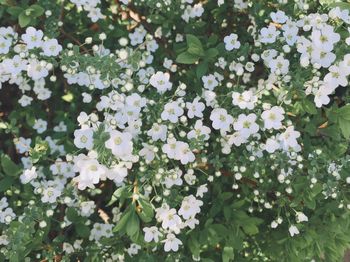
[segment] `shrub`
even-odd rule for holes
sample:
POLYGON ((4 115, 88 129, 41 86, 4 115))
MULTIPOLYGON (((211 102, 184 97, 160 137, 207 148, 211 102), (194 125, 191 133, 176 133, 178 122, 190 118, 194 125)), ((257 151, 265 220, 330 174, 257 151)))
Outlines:
POLYGON ((350 242, 349 146, 350 130, 350 110, 348 84, 350 72, 350 3, 327 0, 318 1, 184 0, 129 0, 101 1, 75 0, 29 1, 0 0, 0 101, 0 167, 0 261, 288 261, 340 261, 350 242))

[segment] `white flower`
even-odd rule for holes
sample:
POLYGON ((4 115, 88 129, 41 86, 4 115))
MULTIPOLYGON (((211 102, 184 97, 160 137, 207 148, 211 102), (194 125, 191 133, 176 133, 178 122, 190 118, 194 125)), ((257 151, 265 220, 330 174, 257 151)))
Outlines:
POLYGON ((237 120, 234 124, 234 130, 240 132, 243 137, 247 138, 251 135, 257 133, 259 129, 259 126, 255 123, 257 116, 254 114, 253 113, 248 115, 242 114, 239 115, 237 120))
POLYGON ((329 95, 333 92, 333 90, 332 88, 328 88, 326 85, 322 85, 314 94, 314 100, 316 107, 322 107, 323 105, 327 105, 330 101, 329 95))
POLYGON ((284 75, 288 73, 289 71, 289 60, 282 58, 284 57, 280 55, 275 59, 274 59, 269 62, 269 66, 271 70, 271 72, 277 75, 284 75))
POLYGON ((124 179, 127 175, 128 173, 127 168, 124 167, 120 164, 112 166, 108 171, 107 170, 106 177, 111 180, 118 184, 122 183, 124 179))
POLYGON ((36 29, 32 27, 28 27, 26 30, 26 33, 21 36, 23 37, 21 37, 23 41, 27 46, 28 50, 29 49, 37 48, 42 46, 42 42, 43 32, 40 30, 36 30, 36 29))
POLYGON ((73 180, 78 183, 78 189, 83 190, 87 187, 92 188, 94 188, 94 184, 95 184, 99 183, 100 179, 106 175, 106 168, 99 163, 96 159, 93 159, 84 155, 81 154, 74 158, 74 171, 79 172, 79 176, 75 177, 73 180))
POLYGON ((58 44, 57 40, 55 39, 51 39, 44 41, 44 42, 42 46, 43 52, 45 56, 57 56, 62 50, 62 46, 58 44))
POLYGON ((188 110, 187 114, 190 119, 194 118, 195 116, 199 118, 201 118, 203 117, 203 113, 202 112, 204 111, 205 107, 204 103, 198 101, 201 99, 198 97, 196 97, 193 101, 192 103, 188 102, 186 102, 186 107, 188 110))
POLYGON ((22 184, 26 184, 33 180, 33 179, 37 178, 38 175, 36 171, 36 167, 32 167, 31 169, 26 169, 22 175, 21 174, 20 179, 22 184))
POLYGON ((302 212, 296 212, 296 219, 297 223, 306 222, 308 221, 308 217, 302 212))
POLYGON ((294 126, 289 126, 285 131, 278 136, 278 140, 280 141, 282 149, 286 150, 284 151, 288 151, 292 150, 296 152, 298 152, 301 150, 301 146, 298 144, 297 139, 299 136, 300 138, 300 132, 294 130, 294 126))
POLYGON ((346 67, 333 65, 329 67, 329 73, 325 76, 324 81, 324 82, 328 83, 331 87, 335 89, 336 88, 340 85, 344 87, 348 84, 347 78, 348 74, 346 67))
POLYGON ((179 105, 180 104, 176 101, 175 101, 167 103, 164 107, 164 109, 161 115, 162 120, 168 120, 172 123, 176 123, 178 122, 178 118, 183 115, 184 111, 179 105))
POLYGON ((239 41, 238 40, 238 35, 233 33, 232 33, 229 35, 224 37, 225 47, 226 50, 230 51, 234 49, 239 49, 241 45, 239 41))
POLYGON ((82 128, 84 129, 75 130, 74 133, 74 143, 77 148, 86 148, 87 150, 91 150, 93 147, 93 129, 91 128, 82 128))
POLYGON ((50 186, 46 188, 45 188, 42 193, 41 201, 44 203, 54 203, 58 200, 57 199, 61 194, 61 192, 59 188, 51 186, 50 186))
POLYGON ((158 93, 162 94, 168 90, 171 90, 172 86, 172 83, 169 81, 170 77, 169 73, 165 73, 158 71, 157 73, 151 76, 150 80, 150 84, 157 89, 158 93))
POLYGON ((211 132, 210 128, 206 126, 204 126, 202 120, 197 120, 195 124, 194 129, 193 129, 187 134, 187 138, 190 139, 194 139, 192 138, 198 139, 201 137, 203 137, 204 140, 208 140, 209 139, 209 135, 211 132))
POLYGON ((159 125, 158 123, 154 123, 151 129, 147 131, 147 135, 149 136, 155 141, 159 140, 164 141, 166 140, 167 132, 167 126, 165 125, 159 125))
POLYGON ((174 234, 170 233, 168 235, 167 233, 167 238, 166 238, 164 246, 164 250, 165 252, 169 252, 171 250, 175 252, 178 251, 179 247, 179 245, 182 245, 182 243, 174 234))
POLYGON ((123 160, 128 160, 132 154, 133 147, 132 136, 131 134, 126 132, 122 133, 122 132, 115 130, 113 130, 108 133, 110 133, 110 137, 105 143, 106 148, 111 149, 112 153, 117 157, 123 160))
POLYGON ((271 25, 270 24, 268 28, 265 28, 267 27, 261 29, 260 34, 260 41, 263 43, 273 43, 275 42, 277 37, 280 33, 281 32, 277 31, 275 26, 271 25))
POLYGON ((288 18, 285 13, 285 12, 279 10, 276 12, 271 12, 270 16, 273 21, 273 22, 282 24, 286 22, 288 18))
POLYGON ((161 218, 162 222, 162 228, 165 229, 169 228, 170 230, 174 230, 180 226, 181 222, 182 222, 180 217, 177 214, 175 209, 173 208, 165 212, 161 218))
POLYGON ((233 121, 233 117, 227 113, 226 109, 222 108, 216 108, 211 112, 210 119, 213 123, 212 124, 213 128, 217 130, 228 131, 230 130, 230 126, 232 125, 233 121))
POLYGON ((156 242, 160 241, 159 240, 159 237, 163 235, 161 234, 156 226, 151 226, 153 227, 144 227, 143 230, 145 233, 145 234, 144 238, 146 242, 150 242, 154 240, 156 242))
POLYGON ((280 148, 280 144, 275 139, 269 138, 268 138, 265 143, 264 147, 267 152, 272 153, 279 149, 280 148))
POLYGON ((156 147, 152 145, 150 145, 146 143, 142 143, 143 147, 139 152, 139 155, 144 157, 146 159, 146 163, 148 163, 152 162, 155 157, 155 149, 156 147))
POLYGON ((279 129, 282 127, 282 123, 281 122, 284 118, 284 113, 285 113, 283 108, 278 106, 273 106, 271 109, 267 110, 264 111, 261 115, 261 116, 264 121, 264 127, 267 129, 279 129))
POLYGON ((181 207, 178 212, 178 214, 182 216, 185 219, 194 218, 196 214, 200 213, 200 206, 204 205, 202 204, 204 203, 200 200, 198 200, 192 195, 191 195, 184 197, 184 199, 182 201, 181 207))
POLYGON ((45 120, 41 119, 37 119, 34 124, 33 127, 38 133, 39 134, 41 134, 46 131, 47 127, 47 122, 45 120))
POLYGON ((214 90, 215 87, 218 86, 219 83, 218 82, 213 74, 209 74, 211 75, 203 76, 202 75, 202 80, 204 85, 204 89, 205 88, 211 91, 214 90))
POLYGON ((253 96, 253 92, 249 90, 250 91, 244 91, 242 94, 237 92, 232 92, 232 104, 237 106, 242 109, 248 109, 252 110, 255 106, 256 101, 257 103, 257 98, 254 94, 253 96))
POLYGON ((28 76, 32 78, 33 80, 37 80, 45 77, 48 76, 48 71, 46 67, 46 62, 44 61, 40 61, 33 59, 31 60, 30 60, 28 65, 27 68, 27 72, 28 76))
POLYGON ((289 232, 292 237, 295 235, 299 234, 300 233, 298 229, 295 225, 291 225, 289 228, 289 232))

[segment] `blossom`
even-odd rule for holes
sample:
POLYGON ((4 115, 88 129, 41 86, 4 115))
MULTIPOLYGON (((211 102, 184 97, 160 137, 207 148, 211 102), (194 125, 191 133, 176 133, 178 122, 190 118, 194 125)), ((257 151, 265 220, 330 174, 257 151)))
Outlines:
POLYGON ((50 39, 43 42, 42 47, 44 55, 49 56, 57 56, 62 50, 62 46, 57 43, 59 42, 55 39, 50 39))
POLYGON ((188 110, 187 114, 190 119, 194 118, 195 116, 199 118, 201 118, 203 117, 203 113, 202 113, 205 108, 205 107, 204 103, 200 102, 199 101, 200 98, 198 97, 196 97, 191 104, 191 102, 186 102, 186 107, 188 110))
POLYGON ((154 123, 151 129, 147 131, 147 135, 149 136, 155 141, 159 140, 164 141, 166 140, 167 130, 167 126, 165 125, 159 125, 158 123, 154 123))
POLYGON ((74 133, 74 143, 77 148, 86 148, 87 150, 91 150, 93 147, 93 132, 92 128, 82 128, 84 129, 75 130, 74 133))
POLYGON ((22 175, 21 174, 20 179, 22 184, 26 184, 38 177, 38 175, 36 171, 36 167, 33 166, 31 169, 26 169, 22 175))
POLYGON ((295 235, 299 234, 300 233, 298 229, 295 225, 291 225, 289 228, 289 232, 292 237, 295 235))
POLYGON ((188 196, 186 196, 182 201, 181 207, 178 212, 178 214, 182 216, 185 219, 193 218, 197 213, 200 213, 200 206, 204 205, 202 204, 204 203, 200 200, 198 200, 192 195, 188 196))
POLYGON ((296 219, 297 223, 306 222, 308 221, 308 217, 302 212, 296 212, 296 219))
POLYGON ((177 123, 180 116, 183 115, 184 111, 179 105, 180 104, 176 101, 175 101, 167 103, 164 107, 164 109, 161 115, 162 120, 168 120, 172 123, 177 123))
POLYGON ((270 26, 266 28, 267 27, 262 28, 260 32, 260 41, 263 43, 273 43, 275 42, 277 37, 280 33, 281 32, 277 31, 275 26, 271 25, 270 26))
POLYGON ((174 234, 170 233, 166 235, 168 236, 167 237, 165 241, 164 247, 164 251, 169 252, 171 250, 175 252, 178 251, 179 247, 179 245, 182 245, 182 243, 174 234))
POLYGON ((261 115, 261 116, 264 121, 264 127, 267 129, 279 129, 282 127, 282 123, 281 122, 284 118, 284 113, 285 113, 283 108, 278 106, 275 106, 268 110, 265 110, 261 115))
POLYGON ((172 89, 172 84, 169 80, 170 78, 170 74, 168 73, 164 73, 159 71, 156 74, 152 75, 151 79, 150 77, 150 84, 157 89, 158 93, 162 94, 167 91, 172 89))
POLYGON ((211 75, 204 76, 202 77, 202 81, 204 85, 204 89, 205 88, 211 91, 214 90, 215 87, 218 86, 219 83, 216 78, 213 74, 209 74, 211 75))
POLYGON ((113 155, 119 158, 127 160, 132 154, 133 146, 132 137, 130 133, 126 132, 122 133, 122 132, 115 130, 109 131, 110 137, 105 143, 106 148, 111 149, 113 155))
POLYGON ((234 124, 234 130, 239 131, 242 136, 246 138, 247 138, 251 135, 257 133, 259 129, 259 126, 255 123, 257 116, 253 113, 248 115, 242 114, 239 115, 237 120, 234 124))
POLYGON ((280 10, 276 11, 278 12, 271 12, 270 16, 273 21, 273 22, 282 24, 286 22, 288 18, 285 13, 286 12, 284 12, 280 10))
POLYGON ((144 238, 146 242, 150 242, 154 240, 156 242, 160 241, 159 240, 159 237, 163 235, 161 234, 156 226, 151 226, 153 227, 144 227, 143 230, 145 233, 145 234, 144 238))
POLYGON ((246 108, 251 110, 255 107, 255 103, 256 103, 258 99, 257 98, 253 93, 252 91, 245 91, 241 93, 237 92, 232 92, 232 104, 237 106, 242 109, 246 109, 246 108))
POLYGON ((233 117, 227 113, 226 109, 222 108, 216 108, 211 112, 210 119, 212 121, 212 125, 214 129, 219 130, 219 129, 223 131, 229 131, 231 126, 233 122, 233 117))
POLYGON ((36 30, 36 29, 32 27, 28 27, 26 30, 26 33, 21 36, 23 37, 21 37, 23 41, 27 46, 28 49, 38 48, 42 46, 43 40, 42 42, 43 32, 40 30, 36 30))
POLYGON ((229 35, 224 37, 225 47, 226 50, 230 51, 234 49, 239 49, 239 48, 241 45, 239 41, 238 40, 238 35, 232 33, 229 35))

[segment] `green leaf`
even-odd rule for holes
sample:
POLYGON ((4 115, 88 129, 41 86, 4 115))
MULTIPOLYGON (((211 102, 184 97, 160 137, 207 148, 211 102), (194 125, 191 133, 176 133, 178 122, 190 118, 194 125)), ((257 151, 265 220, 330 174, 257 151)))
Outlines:
POLYGON ((76 209, 72 207, 68 207, 66 211, 66 215, 69 221, 73 222, 74 223, 78 222, 83 218, 81 217, 80 217, 76 209))
POLYGON ((26 14, 26 10, 24 11, 22 11, 18 17, 19 24, 22 28, 27 26, 31 21, 31 16, 26 14))
POLYGON ((75 230, 78 236, 79 236, 83 238, 87 238, 90 234, 90 228, 82 223, 77 223, 75 226, 75 230))
POLYGON ((310 114, 317 114, 317 110, 314 103, 307 99, 304 99, 302 104, 305 111, 306 112, 310 114))
POLYGON ((222 261, 225 262, 233 261, 234 257, 234 252, 233 247, 226 246, 223 248, 222 257, 222 261))
POLYGON ((7 176, 1 180, 0 181, 0 192, 4 192, 5 191, 11 187, 15 179, 13 177, 7 176))
POLYGON ((10 14, 15 17, 18 17, 19 15, 23 10, 23 8, 22 7, 14 6, 9 8, 8 7, 7 12, 10 14))
POLYGON ((2 155, 1 158, 1 163, 4 173, 9 176, 16 176, 21 173, 21 168, 14 163, 7 155, 2 155))
POLYGON ((199 60, 199 57, 195 55, 191 54, 187 51, 182 53, 177 56, 176 61, 177 63, 186 64, 193 64, 199 60))
POLYGON ((350 10, 350 3, 342 2, 338 2, 334 3, 331 3, 329 6, 329 8, 334 8, 338 7, 343 10, 350 10))
POLYGON ((187 34, 186 37, 186 39, 188 47, 188 52, 191 54, 199 56, 203 56, 204 54, 203 46, 202 46, 201 42, 196 36, 189 34, 187 34))
POLYGON ((205 54, 206 58, 211 59, 216 58, 219 53, 219 51, 215 48, 211 48, 209 49, 205 52, 205 54))
POLYGON ((128 209, 126 209, 126 210, 117 224, 113 229, 113 232, 118 232, 123 230, 121 229, 125 229, 125 227, 128 222, 130 215, 131 217, 131 212, 133 212, 133 211, 130 207, 130 205, 128 209))
POLYGON ((154 215, 153 207, 150 202, 144 199, 140 198, 138 201, 139 205, 140 203, 141 210, 138 214, 142 221, 146 222, 150 222, 153 219, 154 215))
POLYGON ((27 9, 26 10, 26 11, 30 11, 30 15, 37 17, 42 15, 44 13, 45 9, 39 5, 35 4, 33 5, 32 5, 27 9))
POLYGON ((139 228, 140 222, 138 216, 137 216, 135 211, 133 210, 130 215, 126 226, 126 230, 127 234, 131 237, 135 235, 141 229, 139 228))
POLYGON ((260 232, 259 231, 259 230, 257 226, 253 223, 245 223, 247 224, 243 224, 242 226, 245 233, 249 235, 254 235, 260 232))
POLYGON ((107 206, 111 206, 113 204, 118 200, 122 200, 126 198, 131 196, 133 194, 127 190, 131 189, 130 188, 129 186, 123 186, 114 191, 113 195, 112 195, 111 199, 108 203, 107 206))
POLYGON ((196 68, 196 72, 197 78, 201 78, 204 74, 205 75, 208 70, 208 62, 204 61, 200 63, 196 68))

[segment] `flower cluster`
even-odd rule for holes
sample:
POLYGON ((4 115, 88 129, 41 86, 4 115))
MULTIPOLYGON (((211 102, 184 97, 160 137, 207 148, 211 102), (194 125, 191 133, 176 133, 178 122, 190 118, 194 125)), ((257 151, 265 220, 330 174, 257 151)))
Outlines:
POLYGON ((298 258, 336 261, 342 251, 335 251, 338 247, 345 248, 350 240, 337 226, 347 226, 350 216, 348 141, 350 137, 350 101, 347 90, 350 73, 350 10, 336 4, 320 8, 318 4, 289 3, 281 0, 270 6, 263 1, 224 0, 200 2, 190 0, 174 1, 116 1, 104 10, 101 1, 71 0, 68 6, 54 4, 45 12, 60 10, 56 24, 67 21, 55 39, 46 26, 0 27, 0 92, 12 92, 17 98, 10 113, 4 100, 4 113, 0 112, 0 130, 10 145, 8 150, 0 150, 0 192, 5 192, 0 201, 0 245, 5 256, 15 261, 25 256, 37 259, 90 259, 98 261, 122 261, 147 259, 192 260, 231 261, 236 255, 249 260, 277 261, 287 252, 289 261, 298 258), (323 222, 337 220, 321 238, 329 240, 336 231, 338 241, 322 247, 315 232, 323 231, 323 222), (80 10, 85 10, 94 24, 86 31, 86 19, 80 10), (69 26, 82 32, 72 36, 69 26), (38 243, 28 244, 34 237, 38 243), (12 154, 14 163, 6 154, 12 154), (102 31, 95 35, 91 30, 102 31), (148 11, 148 17, 140 11, 148 11))

